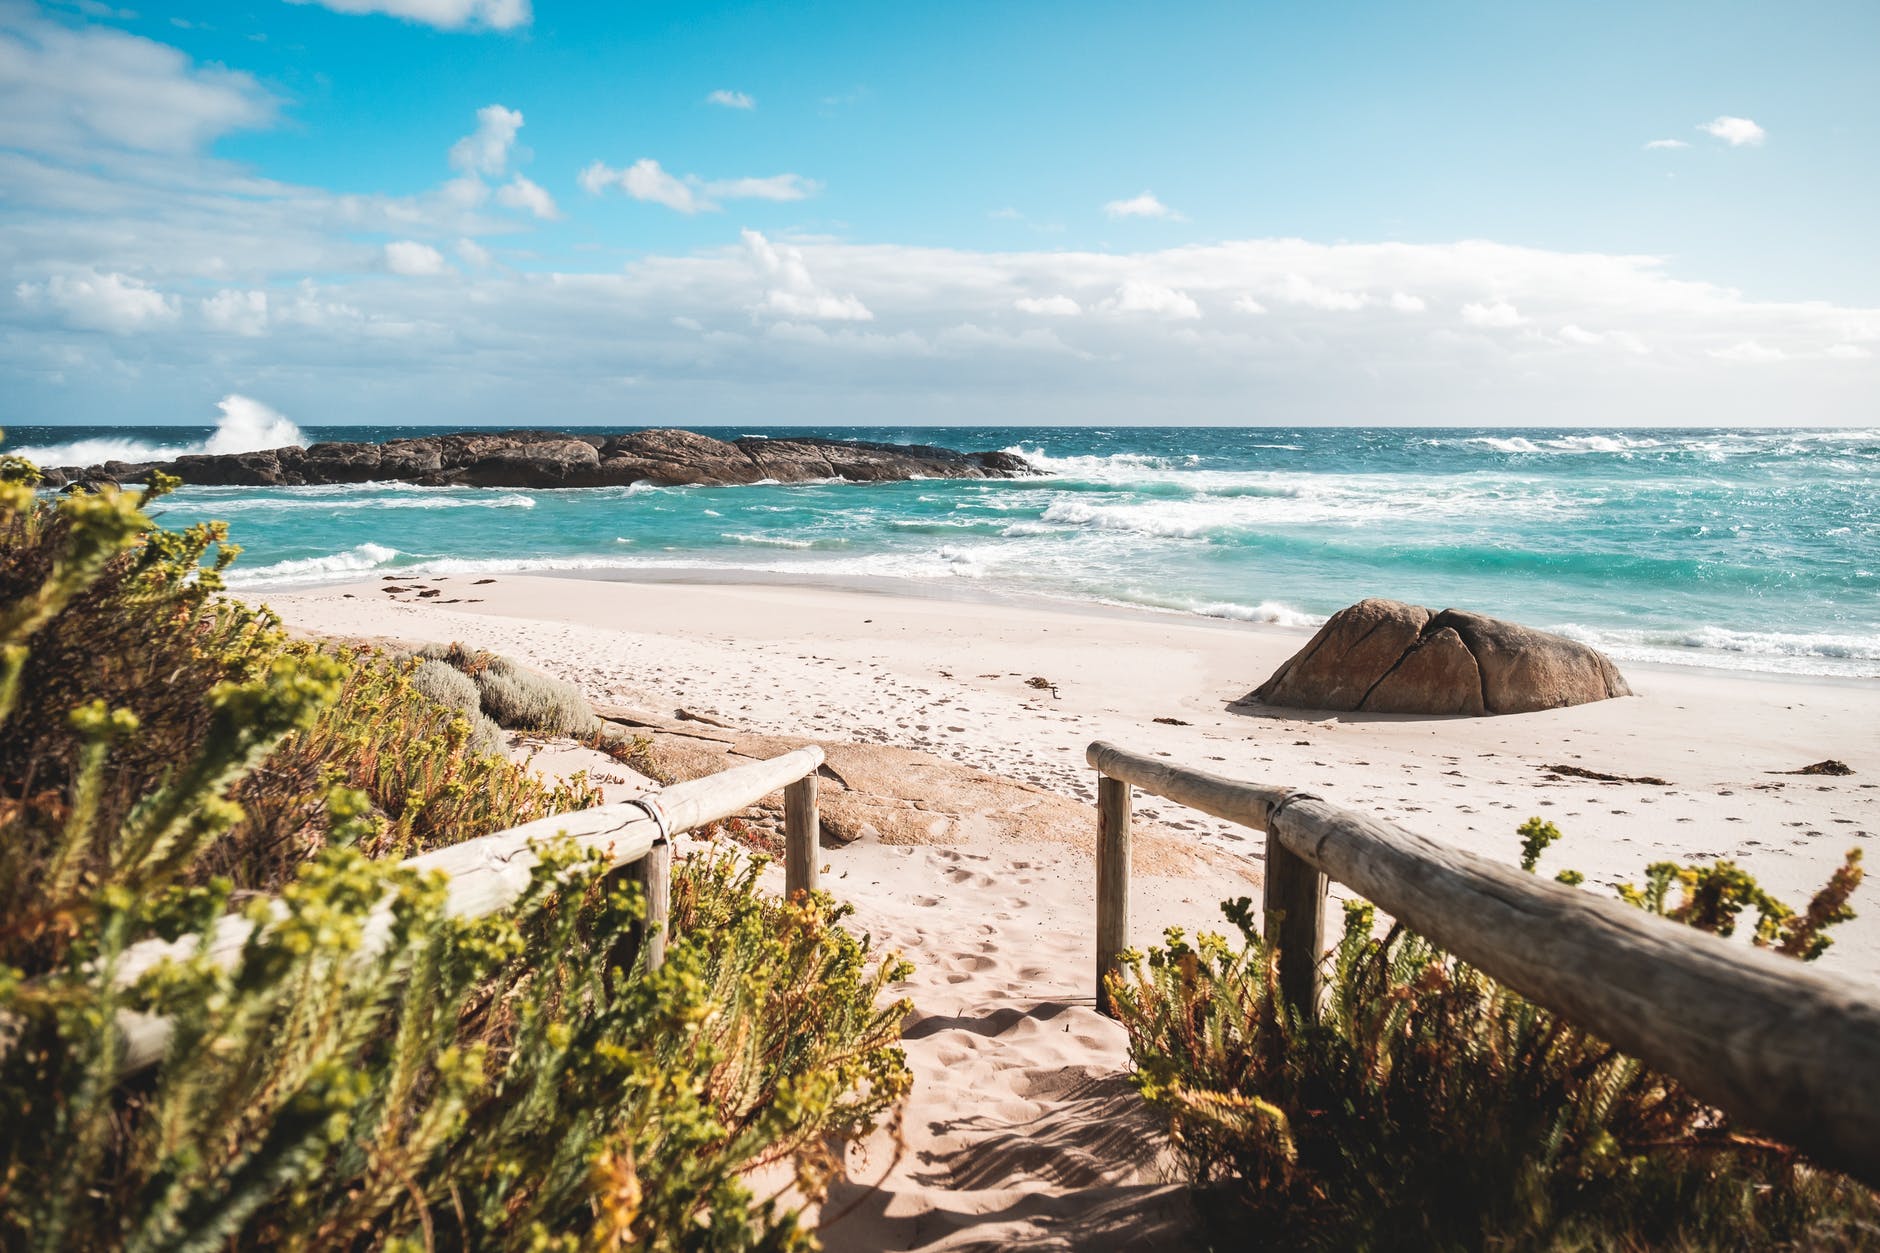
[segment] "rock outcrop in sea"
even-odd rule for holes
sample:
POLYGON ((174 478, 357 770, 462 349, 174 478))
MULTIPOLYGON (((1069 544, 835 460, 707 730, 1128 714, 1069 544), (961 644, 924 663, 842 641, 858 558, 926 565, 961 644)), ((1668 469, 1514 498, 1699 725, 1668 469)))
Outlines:
POLYGON ((1448 609, 1439 612, 1393 600, 1368 598, 1333 615, 1307 645, 1245 699, 1275 706, 1339 711, 1474 716, 1538 711, 1633 694, 1615 664, 1601 652, 1564 637, 1467 611, 1448 609))
POLYGON ((869 482, 932 478, 1012 478, 1038 473, 1025 459, 1005 452, 968 453, 937 447, 812 438, 743 438, 729 442, 679 429, 655 429, 615 435, 574 435, 543 431, 475 432, 368 443, 330 442, 232 454, 188 454, 165 461, 54 468, 44 471, 48 486, 139 481, 155 469, 196 485, 295 486, 395 481, 425 486, 466 486, 528 489, 615 486, 644 482, 662 486, 749 484, 767 480, 788 483, 833 479, 869 482))

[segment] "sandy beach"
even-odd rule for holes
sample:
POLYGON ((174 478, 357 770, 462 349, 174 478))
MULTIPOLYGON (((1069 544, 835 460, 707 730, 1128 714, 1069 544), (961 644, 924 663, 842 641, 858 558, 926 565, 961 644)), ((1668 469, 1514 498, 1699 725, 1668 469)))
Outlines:
MULTIPOLYGON (((1517 824, 1541 814, 1566 832, 1541 869, 1579 868, 1600 892, 1658 860, 1734 859, 1791 904, 1802 905, 1850 848, 1871 846, 1880 827, 1880 682, 1761 676, 1669 667, 1625 666, 1637 697, 1533 714, 1477 719, 1299 714, 1236 704, 1309 637, 1304 630, 1057 603, 954 599, 878 589, 463 575, 271 592, 263 598, 294 628, 337 636, 462 642, 504 653, 579 684, 596 701, 697 714, 758 733, 908 747, 1089 803, 1095 792, 1083 749, 1098 738, 1234 777, 1300 787, 1495 858, 1518 859, 1517 824), (1666 786, 1562 778, 1558 765, 1615 775, 1660 777, 1666 786), (1827 757, 1849 764, 1847 778, 1783 774, 1827 757)), ((829 1210, 853 1209, 824 1233, 831 1248, 1149 1246, 1183 1220, 1158 1141, 1125 1088, 1123 1032, 1092 1010, 1094 876, 1087 829, 1031 844, 960 836, 952 843, 900 844, 867 838, 826 852, 826 887, 856 906, 855 924, 916 961, 907 1047, 918 1078, 898 1156, 888 1136, 858 1152, 829 1210)), ((1258 893, 1260 836, 1146 797, 1137 811, 1199 852, 1189 866, 1137 879, 1135 941, 1148 942, 1166 925, 1217 926, 1220 898, 1258 893)), ((1880 977, 1880 912, 1866 890, 1824 963, 1857 977, 1880 977)))

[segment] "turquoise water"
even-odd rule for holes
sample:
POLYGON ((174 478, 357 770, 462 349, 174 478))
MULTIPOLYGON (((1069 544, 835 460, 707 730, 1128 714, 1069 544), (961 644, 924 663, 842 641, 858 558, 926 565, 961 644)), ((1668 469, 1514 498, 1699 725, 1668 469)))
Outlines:
MULTIPOLYGON (((373 485, 292 489, 186 488, 163 505, 170 524, 223 517, 246 550, 231 582, 255 589, 379 574, 525 571, 739 571, 803 579, 893 578, 1248 620, 1308 624, 1367 594, 1476 609, 1585 638, 1624 658, 1793 673, 1880 676, 1880 431, 1027 428, 701 430, 724 437, 804 433, 1023 452, 1049 473, 1028 481, 522 491, 373 485)), ((210 429, 14 429, 7 445, 53 463, 203 446, 210 429)), ((309 428, 306 438, 384 439, 416 429, 309 428)))

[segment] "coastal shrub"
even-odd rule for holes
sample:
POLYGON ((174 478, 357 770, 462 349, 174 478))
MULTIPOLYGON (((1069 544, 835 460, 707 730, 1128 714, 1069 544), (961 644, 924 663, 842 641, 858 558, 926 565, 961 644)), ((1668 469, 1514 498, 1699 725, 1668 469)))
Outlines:
POLYGON ((523 667, 505 657, 454 643, 426 645, 417 655, 447 663, 470 678, 478 691, 482 711, 504 728, 578 737, 593 735, 599 722, 590 704, 573 684, 523 667))
POLYGON ((440 660, 426 658, 418 661, 410 672, 411 682, 417 690, 438 703, 461 712, 473 724, 472 745, 477 752, 501 753, 507 749, 507 740, 500 725, 482 711, 480 694, 475 683, 469 676, 440 660))
MULTIPOLYGON (((1280 997, 1274 951, 1260 937, 1250 900, 1223 905, 1234 938, 1169 930, 1163 945, 1137 955, 1111 985, 1143 1096, 1169 1117, 1173 1138, 1207 1217, 1237 1247, 1415 1249, 1857 1248, 1880 1241, 1880 1197, 1850 1180, 1815 1169, 1791 1150, 1743 1132, 1669 1076, 1654 1072, 1399 926, 1378 937, 1371 905, 1348 902, 1343 934, 1327 961, 1327 996, 1318 1023, 1302 1021, 1280 997)), ((1803 912, 1776 903, 1735 867, 1653 865, 1645 887, 1621 895, 1674 920, 1727 936, 1744 907, 1758 909, 1753 941, 1805 961, 1819 954, 1859 880, 1858 854, 1853 854, 1803 912)), ((1535 819, 1521 829, 1529 870, 1558 830, 1535 819)))
POLYGON ((166 533, 144 511, 165 489, 36 497, 30 465, 0 458, 0 1249, 807 1248, 793 1205, 818 1198, 840 1138, 862 1134, 901 1098, 909 1079, 896 1040, 905 1005, 882 1003, 902 964, 874 960, 826 897, 785 903, 757 891, 756 866, 716 853, 679 863, 667 965, 650 974, 636 963, 641 897, 593 856, 550 843, 520 904, 486 919, 452 917, 441 884, 390 859, 593 802, 593 788, 535 783, 508 761, 475 751, 470 720, 421 693, 404 667, 380 656, 288 641, 271 616, 220 596, 219 571, 234 555, 219 524, 166 533), (753 1196, 747 1172, 780 1162, 794 1166, 794 1202, 753 1196), (232 915, 256 926, 225 964, 202 954, 203 943, 232 915), (174 942, 168 957, 133 976, 126 956, 151 941, 174 942), (126 1064, 133 1044, 156 1057, 146 1068, 126 1064))

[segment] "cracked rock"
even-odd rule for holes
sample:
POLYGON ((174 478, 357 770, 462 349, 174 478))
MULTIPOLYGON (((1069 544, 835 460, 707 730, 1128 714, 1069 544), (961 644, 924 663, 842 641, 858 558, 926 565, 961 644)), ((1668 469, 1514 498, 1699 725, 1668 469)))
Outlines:
POLYGON ((1633 694, 1621 674, 1605 654, 1568 638, 1454 608, 1440 611, 1374 597, 1334 614, 1307 645, 1246 699, 1280 707, 1385 713, 1475 716, 1531 712, 1633 694))

